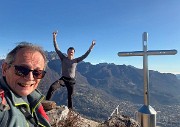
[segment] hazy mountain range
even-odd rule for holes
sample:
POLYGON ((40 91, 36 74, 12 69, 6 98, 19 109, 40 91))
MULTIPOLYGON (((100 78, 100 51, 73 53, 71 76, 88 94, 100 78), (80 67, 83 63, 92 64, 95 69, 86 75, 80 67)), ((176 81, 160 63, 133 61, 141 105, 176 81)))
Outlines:
MULTIPOLYGON (((123 102, 126 102, 134 104, 143 104, 143 70, 133 67, 134 66, 119 65, 104 63, 102 63, 95 65, 90 64, 92 63, 82 62, 77 65, 76 80, 77 82, 75 86, 74 101, 74 107, 79 113, 83 114, 88 117, 92 117, 98 119, 103 119, 107 118, 115 107, 119 104, 123 107, 123 102)), ((161 73, 156 71, 150 70, 149 73, 149 80, 150 104, 164 104, 169 105, 176 104, 180 104, 180 79, 177 79, 180 75, 176 75, 169 73, 161 73)), ((42 80, 39 86, 39 88, 45 95, 49 87, 54 81, 60 78, 61 66, 60 60, 58 58, 55 52, 46 52, 48 60, 48 65, 46 70, 47 72, 46 76, 42 80)), ((65 105, 67 104, 66 100, 67 96, 66 95, 66 88, 61 86, 61 89, 54 94, 53 100, 59 105, 65 105)), ((0 64, 3 62, 0 60, 0 64)), ((1 76, 1 70, 0 73, 1 76)))

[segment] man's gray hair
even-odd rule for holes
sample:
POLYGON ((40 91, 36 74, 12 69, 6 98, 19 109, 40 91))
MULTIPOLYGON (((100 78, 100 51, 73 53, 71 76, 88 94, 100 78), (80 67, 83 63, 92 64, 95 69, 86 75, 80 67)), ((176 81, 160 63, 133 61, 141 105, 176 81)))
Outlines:
POLYGON ((43 56, 45 63, 45 68, 47 64, 47 61, 45 53, 42 47, 38 46, 28 42, 20 42, 16 47, 7 54, 5 61, 6 63, 11 64, 15 61, 16 57, 16 55, 18 52, 20 50, 24 48, 30 49, 30 50, 34 51, 38 51, 43 56))

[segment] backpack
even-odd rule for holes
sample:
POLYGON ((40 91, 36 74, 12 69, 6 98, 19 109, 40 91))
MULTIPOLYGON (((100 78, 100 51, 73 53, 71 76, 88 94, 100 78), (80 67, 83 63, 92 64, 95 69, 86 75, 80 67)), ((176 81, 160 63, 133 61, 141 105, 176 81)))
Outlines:
POLYGON ((6 99, 4 95, 5 95, 5 93, 3 89, 0 89, 0 111, 5 111, 10 109, 9 105, 7 104, 6 99))

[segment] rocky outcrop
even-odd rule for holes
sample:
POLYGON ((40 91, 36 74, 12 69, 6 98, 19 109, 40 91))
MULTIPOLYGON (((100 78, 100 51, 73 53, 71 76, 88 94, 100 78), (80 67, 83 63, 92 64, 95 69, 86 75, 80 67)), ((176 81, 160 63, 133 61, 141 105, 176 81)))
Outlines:
POLYGON ((104 122, 99 122, 82 117, 80 114, 72 110, 70 110, 66 107, 68 106, 57 106, 55 102, 51 101, 45 101, 42 103, 45 110, 50 119, 50 124, 51 122, 52 127, 140 127, 140 125, 134 120, 127 116, 121 115, 120 114, 113 116, 108 120, 104 122))
POLYGON ((53 101, 43 101, 42 104, 45 110, 47 115, 49 116, 51 125, 53 126, 51 127, 68 127, 66 126, 71 127, 95 127, 99 125, 99 123, 95 121, 84 118, 78 113, 74 112, 76 111, 70 110, 69 111, 68 107, 63 105, 64 106, 57 106, 55 102, 53 101))
POLYGON ((68 110, 67 106, 57 106, 55 102, 53 101, 43 101, 42 104, 45 110, 47 115, 49 116, 51 125, 54 126, 55 126, 61 121, 66 120, 69 112, 69 108, 68 110))
POLYGON ((127 116, 121 115, 118 115, 114 116, 108 120, 104 122, 104 126, 102 127, 140 127, 140 124, 138 122, 131 118, 127 116))

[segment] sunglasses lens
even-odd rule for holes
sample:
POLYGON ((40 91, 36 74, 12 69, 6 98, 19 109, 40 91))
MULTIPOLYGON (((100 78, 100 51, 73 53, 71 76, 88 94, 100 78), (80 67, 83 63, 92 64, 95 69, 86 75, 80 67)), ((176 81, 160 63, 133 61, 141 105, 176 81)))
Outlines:
POLYGON ((32 71, 33 75, 34 78, 38 79, 42 79, 45 75, 46 72, 43 70, 35 70, 31 70, 25 67, 21 66, 14 65, 16 66, 14 66, 15 68, 15 74, 19 76, 24 77, 28 75, 30 71, 31 72, 32 71))
POLYGON ((23 77, 28 75, 30 71, 29 69, 22 66, 14 66, 15 68, 15 74, 19 76, 22 76, 23 77))
POLYGON ((44 77, 46 72, 42 70, 34 70, 33 72, 33 76, 38 79, 40 79, 44 77))

